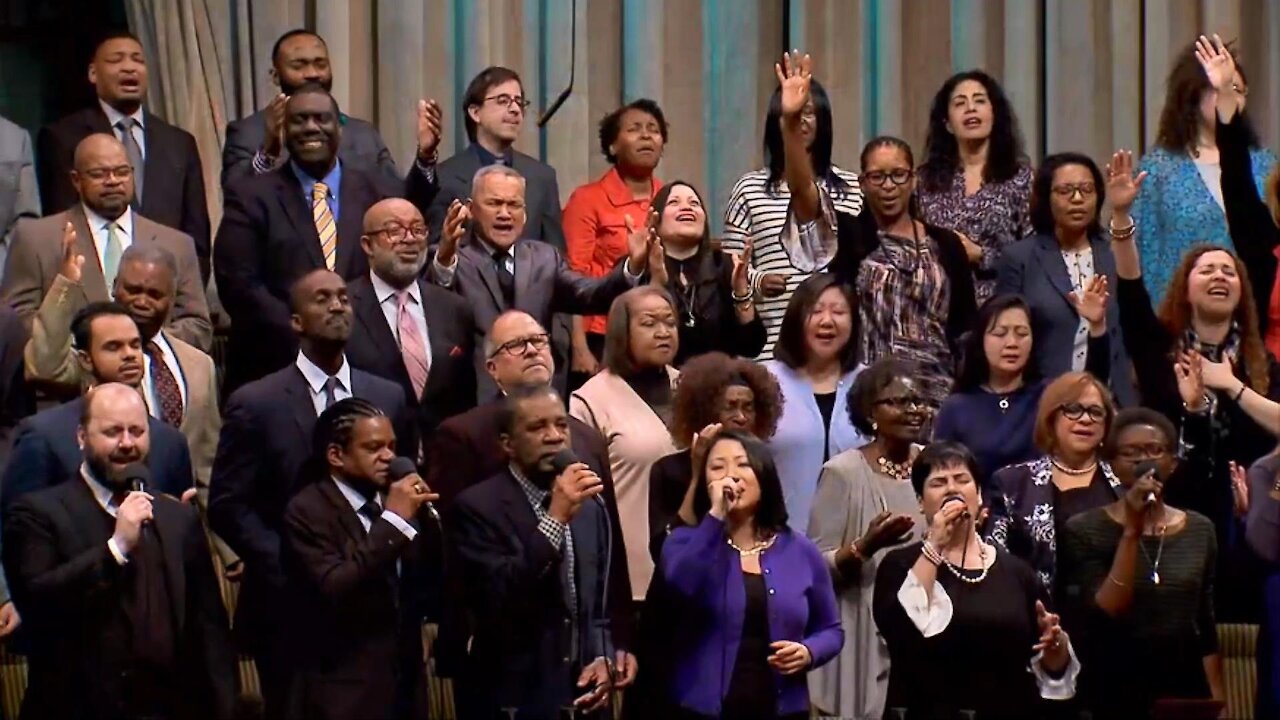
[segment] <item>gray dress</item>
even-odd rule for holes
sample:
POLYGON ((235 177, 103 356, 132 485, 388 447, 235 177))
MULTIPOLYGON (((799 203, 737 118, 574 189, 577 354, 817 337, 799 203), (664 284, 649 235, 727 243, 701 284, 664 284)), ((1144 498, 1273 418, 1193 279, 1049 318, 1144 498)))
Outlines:
POLYGON ((918 540, 926 527, 918 500, 909 481, 896 480, 873 469, 859 449, 840 453, 824 465, 812 506, 808 534, 819 548, 831 569, 845 635, 844 647, 835 659, 809 674, 810 701, 823 713, 858 720, 878 720, 882 717, 888 684, 889 656, 887 647, 876 628, 872 615, 873 585, 878 564, 888 550, 881 550, 861 566, 856 576, 846 576, 835 567, 834 557, 837 550, 850 544, 864 533, 871 519, 884 510, 912 517, 915 522, 907 543, 918 540))

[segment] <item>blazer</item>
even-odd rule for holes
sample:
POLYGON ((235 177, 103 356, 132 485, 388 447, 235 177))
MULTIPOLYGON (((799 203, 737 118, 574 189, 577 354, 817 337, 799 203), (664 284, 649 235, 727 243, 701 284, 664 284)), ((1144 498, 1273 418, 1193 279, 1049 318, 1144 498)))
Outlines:
MULTIPOLYGON (((420 280, 418 284, 431 352, 427 381, 420 397, 416 396, 398 344, 396 332, 389 326, 370 278, 366 276, 354 279, 347 288, 355 319, 347 346, 347 356, 352 366, 396 383, 401 387, 417 415, 420 438, 430 438, 440 422, 476 406, 476 372, 473 360, 475 338, 478 334, 471 309, 458 295, 420 280)), ((409 454, 409 449, 401 446, 401 454, 409 454)), ((418 458, 415 448, 411 457, 418 458)))
MULTIPOLYGON (((76 478, 84 458, 77 441, 77 434, 85 398, 79 397, 72 401, 46 409, 24 420, 18 427, 9 464, 0 480, 0 510, 6 511, 23 495, 55 485, 67 478, 76 478)), ((150 447, 145 463, 151 471, 152 483, 148 490, 154 494, 163 493, 178 497, 195 483, 191 456, 185 437, 177 429, 148 416, 150 447)))
POLYGON ((0 241, 6 240, 20 217, 40 217, 40 201, 36 181, 33 150, 30 135, 25 129, 0 116, 0 241))
MULTIPOLYGON (((202 166, 195 139, 190 133, 166 122, 149 112, 144 112, 143 129, 145 146, 144 183, 139 212, 159 223, 189 236, 193 242, 203 289, 210 275, 211 227, 202 166)), ((115 134, 101 105, 95 101, 93 106, 73 113, 41 129, 37 138, 37 168, 43 209, 46 214, 58 213, 78 205, 80 200, 68 176, 74 165, 74 152, 78 143, 90 134, 99 133, 115 134)))
MULTIPOLYGON (((78 309, 91 302, 111 300, 112 289, 108 288, 83 208, 78 204, 69 210, 37 220, 23 221, 15 231, 0 292, 0 297, 9 302, 34 334, 36 317, 43 305, 50 301, 63 305, 62 314, 69 319, 78 309), (85 257, 80 283, 73 283, 61 275, 63 230, 69 221, 76 232, 76 252, 85 257)), ((132 213, 134 232, 133 243, 157 246, 168 251, 177 263, 176 292, 167 325, 177 336, 207 352, 213 348, 213 330, 194 247, 189 236, 152 221, 137 213, 132 213)))
MULTIPOLYGON (((232 321, 225 382, 227 392, 289 365, 297 355, 297 344, 290 326, 289 290, 294 281, 313 270, 326 266, 309 204, 290 163, 270 172, 249 178, 229 188, 215 249, 215 273, 219 296, 232 321)), ((344 165, 338 194, 337 243, 334 271, 348 281, 367 275, 370 269, 360 243, 366 209, 382 199, 406 194, 418 206, 424 208, 436 191, 435 183, 414 169, 400 186, 390 187, 384 179, 344 165)))
MULTIPOLYGON (((286 504, 304 483, 304 471, 312 460, 312 435, 317 416, 305 378, 293 364, 234 391, 224 407, 224 420, 211 473, 208 508, 210 526, 245 561, 245 575, 237 608, 236 627, 250 638, 275 635, 281 615, 288 610, 278 600, 285 583, 280 557, 282 521, 286 504)), ((353 368, 351 372, 352 395, 372 401, 392 420, 398 437, 411 447, 417 443, 413 420, 402 390, 394 383, 353 368)))
POLYGON ((0 475, 7 465, 12 447, 14 430, 23 419, 36 412, 34 392, 25 381, 22 355, 27 339, 27 334, 18 315, 11 307, 0 303, 0 475))
POLYGON ((411 521, 420 531, 413 541, 384 518, 375 520, 367 533, 356 512, 333 481, 324 476, 304 486, 286 505, 282 533, 284 559, 291 586, 290 627, 295 631, 291 644, 298 652, 296 686, 291 698, 297 717, 312 720, 363 718, 371 720, 404 720, 427 717, 426 688, 422 646, 423 603, 420 599, 426 555, 425 536, 434 523, 424 511, 411 521))
MULTIPOLYGON (((28 494, 10 506, 5 513, 3 557, 30 641, 28 682, 20 719, 113 718, 123 697, 120 669, 130 667, 133 655, 129 624, 122 616, 122 594, 127 591, 130 565, 119 565, 107 548, 108 535, 94 530, 111 521, 78 473, 63 477, 52 487, 28 494)), ((176 666, 166 670, 177 685, 166 693, 179 707, 177 717, 210 720, 231 718, 235 695, 235 657, 229 641, 228 623, 203 532, 195 510, 172 498, 158 497, 153 504, 154 519, 142 542, 157 542, 161 546, 175 640, 176 666)))
POLYGON ((452 289, 463 297, 475 313, 477 336, 475 344, 475 360, 478 388, 478 403, 498 396, 499 390, 485 370, 482 335, 504 311, 515 309, 528 313, 545 328, 552 327, 552 313, 589 314, 606 313, 613 300, 634 285, 625 275, 624 263, 619 263, 612 272, 601 278, 588 278, 570 269, 559 250, 547 243, 524 239, 517 241, 510 250, 514 258, 515 303, 509 308, 501 292, 494 262, 481 243, 474 238, 458 249, 453 276, 447 284, 432 262, 429 273, 432 282, 452 289))
MULTIPOLYGON (((556 169, 526 154, 512 150, 511 166, 525 178, 526 224, 522 235, 529 239, 545 241, 563 253, 566 247, 561 218, 561 208, 556 169)), ((474 176, 482 166, 482 160, 474 143, 436 166, 441 190, 426 213, 431 238, 439 238, 448 207, 456 199, 466 202, 470 197, 474 176)))
MULTIPOLYGON (((339 118, 341 136, 338 154, 345 168, 352 167, 371 175, 379 175, 389 183, 396 184, 403 182, 403 178, 397 170, 394 159, 375 126, 363 120, 340 113, 339 118)), ((263 109, 244 118, 227 123, 222 158, 221 184, 225 192, 255 176, 252 159, 265 143, 266 117, 267 110, 263 109)), ((282 148, 277 164, 286 165, 289 157, 288 150, 282 148)))
MULTIPOLYGON (((1052 379, 1070 371, 1076 332, 1080 318, 1066 296, 1074 290, 1057 240, 1049 235, 1037 234, 1004 247, 999 261, 996 294, 1019 294, 1031 308, 1034 358, 1042 377, 1052 379)), ((1121 406, 1136 406, 1138 402, 1121 325, 1119 304, 1113 300, 1107 307, 1107 336, 1110 340, 1110 386, 1121 406)), ((1095 274, 1105 276, 1114 293, 1118 283, 1114 258, 1108 241, 1099 235, 1090 238, 1095 274)))
POLYGON ((614 647, 610 622, 617 613, 630 611, 609 602, 626 572, 610 563, 611 522, 602 502, 584 502, 570 524, 573 539, 577 621, 565 603, 561 555, 538 529, 538 521, 529 500, 508 470, 461 492, 445 520, 450 563, 461 578, 465 605, 461 608, 471 631, 467 654, 455 686, 462 709, 460 717, 495 718, 500 707, 517 707, 517 718, 558 718, 559 709, 582 692, 574 689, 582 665, 599 656, 613 657, 614 647), (576 646, 570 627, 577 627, 576 646))

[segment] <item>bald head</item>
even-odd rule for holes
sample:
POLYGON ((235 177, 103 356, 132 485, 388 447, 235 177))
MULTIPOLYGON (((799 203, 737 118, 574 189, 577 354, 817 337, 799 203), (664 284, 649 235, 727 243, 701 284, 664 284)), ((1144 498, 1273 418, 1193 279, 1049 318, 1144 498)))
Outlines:
POLYGON ((349 338, 352 319, 352 311, 348 296, 346 283, 339 275, 326 269, 317 269, 308 273, 295 282, 291 289, 292 316, 291 321, 293 329, 303 343, 321 343, 333 347, 341 348, 349 338))
POLYGON ((550 338, 545 328, 529 314, 518 310, 511 310, 502 314, 494 321, 486 335, 484 346, 487 370, 497 385, 505 390, 524 385, 545 385, 549 383, 555 369, 550 347, 550 338))
POLYGON ((134 195, 134 169, 130 164, 123 145, 113 134, 96 133, 83 138, 75 149, 71 179, 83 203, 90 209, 105 219, 113 220, 119 217, 127 208, 134 195))
POLYGON ((364 217, 361 245, 368 258, 370 266, 374 273, 386 283, 397 289, 408 287, 419 277, 427 259, 427 227, 422 215, 416 206, 406 200, 398 198, 387 198, 376 203, 368 209, 364 217))
POLYGON ((125 480, 125 468, 132 463, 145 461, 149 450, 149 428, 147 411, 140 393, 137 389, 118 383, 107 383, 90 389, 85 396, 77 437, 86 462, 94 476, 109 487, 121 487, 125 480))
POLYGON ((147 412, 142 396, 137 389, 124 384, 112 382, 94 386, 86 391, 81 416, 81 425, 87 425, 93 418, 114 412, 138 412, 144 424, 147 412))

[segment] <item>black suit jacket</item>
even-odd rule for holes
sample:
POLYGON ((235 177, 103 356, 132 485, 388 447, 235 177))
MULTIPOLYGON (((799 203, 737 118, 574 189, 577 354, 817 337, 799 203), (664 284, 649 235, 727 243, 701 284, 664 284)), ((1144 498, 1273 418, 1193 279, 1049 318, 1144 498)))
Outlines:
POLYGON ((420 531, 413 541, 387 520, 377 519, 366 533, 356 512, 332 480, 324 477, 299 490, 285 509, 283 532, 285 563, 294 597, 290 617, 299 674, 293 699, 298 717, 313 720, 342 720, 359 717, 371 720, 404 720, 427 717, 421 629, 424 616, 422 583, 425 578, 425 534, 434 524, 424 512, 412 521, 420 531))
MULTIPOLYGON (((399 384, 417 412, 420 438, 429 438, 441 421, 475 407, 476 379, 473 357, 476 328, 471 309, 460 296, 424 282, 418 282, 431 350, 428 378, 421 397, 416 397, 395 336, 379 304, 374 285, 367 274, 350 282, 347 292, 356 318, 346 350, 352 366, 399 384)), ((416 451, 398 444, 400 454, 416 458, 416 451)))
MULTIPOLYGON (((298 345, 290 328, 289 288, 298 278, 315 269, 326 267, 310 205, 290 164, 286 164, 271 172, 249 178, 229 189, 215 247, 215 273, 221 301, 232 321, 224 385, 227 392, 288 365, 296 355, 298 345)), ((360 245, 364 213, 382 198, 405 196, 420 207, 426 207, 438 188, 414 168, 403 186, 393 186, 384 179, 344 165, 338 195, 337 240, 335 272, 349 281, 368 274, 369 266, 360 245)))
MULTIPOLYGON (((121 698, 121 670, 127 667, 132 654, 128 621, 121 619, 121 596, 130 576, 131 566, 118 564, 107 547, 108 534, 101 534, 105 512, 78 474, 50 488, 28 494, 9 507, 4 519, 3 560, 30 641, 28 685, 20 716, 22 720, 108 719, 120 717, 112 712, 121 698)), ((153 505, 154 520, 142 542, 158 542, 162 547, 168 595, 171 599, 177 667, 170 669, 176 686, 169 693, 181 705, 177 717, 203 719, 230 718, 235 695, 235 659, 229 640, 229 630, 205 535, 194 508, 161 496, 153 505)))
MULTIPOLYGON (((195 139, 190 133, 144 111, 143 130, 145 143, 144 180, 140 213, 147 218, 190 235, 194 242, 203 281, 207 282, 210 276, 211 230, 202 166, 195 139)), ((92 133, 115 134, 101 106, 96 103, 91 107, 75 112, 41 129, 37 137, 36 162, 43 214, 47 216, 69 209, 80 201, 68 175, 74 166, 74 151, 79 142, 92 133)))
MULTIPOLYGON (((227 402, 210 481, 208 512, 211 527, 245 562, 245 576, 237 609, 237 634, 244 630, 246 640, 274 638, 279 618, 289 610, 278 600, 285 581, 280 559, 282 518, 287 503, 303 484, 308 463, 312 458, 312 434, 317 417, 304 376, 292 365, 238 389, 227 402)), ((353 395, 371 401, 392 419, 398 436, 416 442, 413 418, 401 389, 390 382, 352 368, 351 377, 353 395)))
MULTIPOLYGON (((81 396, 67 403, 50 408, 26 419, 18 426, 9 463, 0 482, 0 507, 6 510, 24 494, 49 487, 77 475, 84 456, 77 442, 77 432, 84 401, 81 396)), ((145 462, 153 474, 150 491, 164 493, 179 497, 187 489, 194 487, 195 478, 187 441, 179 430, 149 416, 150 449, 145 462)))

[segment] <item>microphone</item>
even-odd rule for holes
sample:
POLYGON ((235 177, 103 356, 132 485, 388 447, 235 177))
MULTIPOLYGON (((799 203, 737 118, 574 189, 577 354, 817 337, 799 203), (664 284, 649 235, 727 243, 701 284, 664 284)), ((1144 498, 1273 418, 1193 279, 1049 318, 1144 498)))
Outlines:
POLYGON ((554 475, 558 476, 564 473, 570 465, 580 462, 573 450, 569 447, 565 447, 556 453, 551 460, 554 475))
MULTIPOLYGON (((1134 469, 1135 477, 1140 479, 1149 475, 1155 475, 1157 472, 1157 465, 1155 461, 1151 460, 1147 460, 1136 465, 1134 469)), ((1144 504, 1148 506, 1153 505, 1157 500, 1155 492, 1149 492, 1144 500, 1144 504)))
MULTIPOLYGON (((146 485, 151 481, 151 476, 149 468, 143 462, 135 462, 127 464, 123 471, 123 476, 131 492, 146 492, 146 485)), ((142 524, 143 530, 152 524, 152 520, 145 520, 142 524)))
MULTIPOLYGON (((407 476, 415 474, 419 471, 413 461, 406 457, 399 456, 392 459, 388 467, 388 477, 391 482, 395 482, 407 476)), ((438 512, 431 502, 427 501, 424 505, 429 515, 438 523, 440 522, 440 517, 438 512)))
POLYGON ((572 92, 574 84, 576 61, 576 36, 577 0, 572 0, 571 7, 570 54, 570 73, 568 85, 563 89, 552 103, 541 113, 536 122, 537 128, 543 128, 566 101, 572 92))
MULTIPOLYGON (((950 495, 944 499, 939 509, 944 508, 948 503, 955 502, 959 502, 964 503, 964 499, 959 495, 950 495)), ((961 512, 961 519, 968 520, 972 519, 971 514, 966 505, 966 509, 961 512)))

